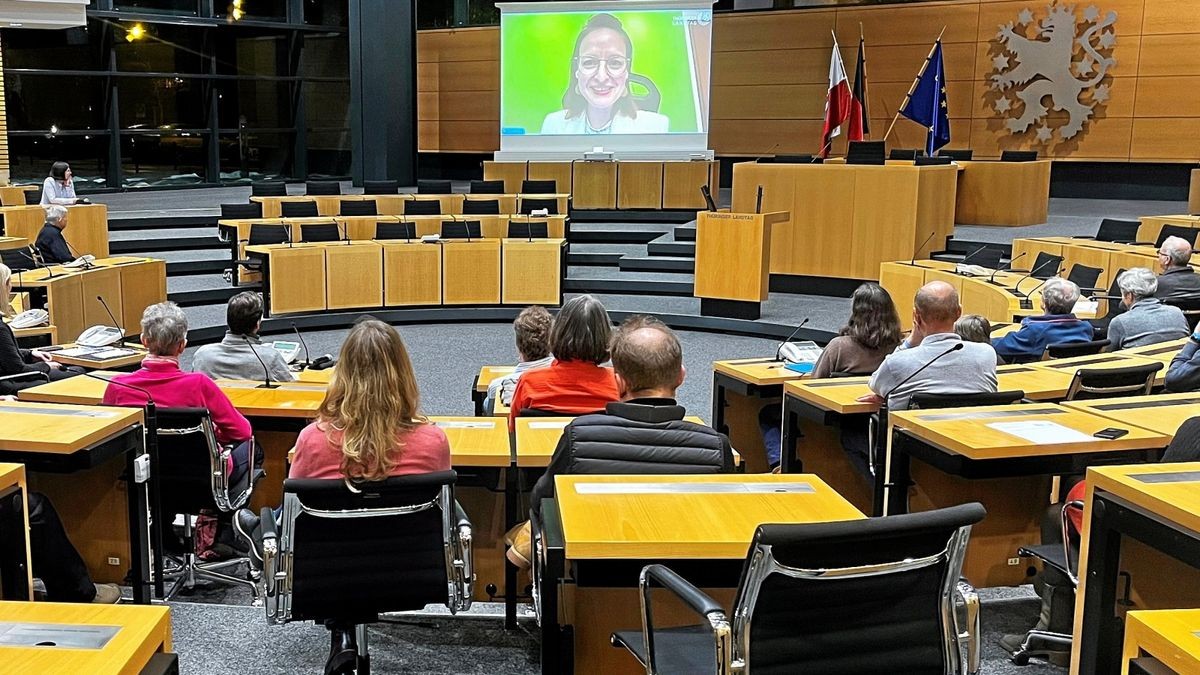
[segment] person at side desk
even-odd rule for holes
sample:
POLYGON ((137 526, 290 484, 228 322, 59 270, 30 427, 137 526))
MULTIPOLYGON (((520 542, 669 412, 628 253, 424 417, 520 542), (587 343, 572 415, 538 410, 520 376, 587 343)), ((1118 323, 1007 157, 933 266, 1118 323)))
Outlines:
MULTIPOLYGON (((0 376, 17 375, 23 373, 40 374, 47 380, 53 381, 67 378, 73 376, 52 360, 50 355, 37 350, 27 350, 19 347, 14 331, 7 322, 0 322, 0 376)), ((0 265, 0 313, 7 317, 12 313, 11 306, 12 272, 7 266, 0 265)), ((0 394, 11 394, 24 387, 40 384, 44 378, 31 377, 27 379, 7 380, 0 380, 0 394)))
POLYGON ((1181 392, 1200 391, 1200 347, 1200 333, 1193 333, 1188 341, 1170 363, 1165 376, 1165 389, 1170 392, 1181 392))
POLYGON ((1150 345, 1187 337, 1191 332, 1185 317, 1179 308, 1163 304, 1156 294, 1159 282, 1153 272, 1145 268, 1132 268, 1119 275, 1117 282, 1127 311, 1112 319, 1109 325, 1107 335, 1110 351, 1150 345))
POLYGON ((517 383, 524 372, 549 367, 554 360, 549 345, 549 336, 554 319, 545 308, 540 306, 530 306, 521 311, 513 323, 519 360, 513 372, 490 382, 483 406, 486 415, 493 414, 495 401, 499 399, 506 406, 511 405, 517 383))
POLYGON ((1200 301, 1200 277, 1189 264, 1193 253, 1192 245, 1182 237, 1171 236, 1164 240, 1158 252, 1158 260, 1163 272, 1157 278, 1158 288, 1154 296, 1165 302, 1192 301, 1200 301))
POLYGON ((64 206, 52 205, 46 209, 46 220, 36 239, 35 248, 43 263, 48 265, 65 263, 73 260, 74 258, 63 234, 63 230, 67 227, 68 211, 64 206))
POLYGON ((227 333, 221 342, 200 347, 193 357, 192 370, 203 373, 213 379, 237 379, 256 380, 264 378, 264 362, 273 381, 289 382, 295 378, 282 354, 271 345, 263 344, 258 334, 264 309, 260 293, 247 291, 233 296, 227 304, 227 333))
POLYGON ((1040 359, 1050 344, 1086 342, 1093 340, 1093 328, 1091 324, 1076 317, 1073 313, 1074 306, 1080 297, 1080 288, 1074 283, 1060 277, 1054 277, 1045 282, 1041 290, 1041 300, 1045 314, 1022 318, 1021 328, 991 341, 992 346, 1000 357, 1010 362, 1040 359))
POLYGON ((44 180, 40 204, 44 206, 52 205, 72 205, 84 201, 77 197, 74 189, 72 172, 68 163, 59 161, 52 165, 49 176, 44 180))

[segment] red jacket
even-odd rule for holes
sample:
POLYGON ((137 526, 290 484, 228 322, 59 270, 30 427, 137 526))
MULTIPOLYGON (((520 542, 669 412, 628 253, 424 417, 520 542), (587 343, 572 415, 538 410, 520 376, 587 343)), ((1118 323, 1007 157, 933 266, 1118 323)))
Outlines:
MULTIPOLYGON (((147 357, 138 371, 113 377, 114 381, 132 385, 149 391, 158 407, 198 407, 207 408, 211 415, 217 440, 224 445, 232 445, 248 440, 253 434, 248 421, 233 405, 229 399, 209 377, 201 373, 183 372, 175 362, 166 359, 147 357)), ((110 383, 107 387, 102 403, 106 405, 138 407, 145 405, 145 395, 138 391, 110 383)))
POLYGON ((510 431, 515 428, 515 420, 524 407, 571 415, 603 411, 607 403, 618 401, 619 396, 612 369, 603 367, 584 361, 562 361, 555 359, 549 367, 525 372, 518 381, 512 402, 509 420, 510 431))

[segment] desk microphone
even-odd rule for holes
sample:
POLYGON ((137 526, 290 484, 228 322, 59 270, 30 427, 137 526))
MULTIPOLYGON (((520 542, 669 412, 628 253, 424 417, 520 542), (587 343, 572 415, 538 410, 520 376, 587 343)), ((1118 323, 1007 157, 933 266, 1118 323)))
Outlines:
POLYGON ((291 326, 303 348, 305 357, 304 363, 305 367, 311 365, 310 353, 305 341, 295 322, 291 322, 291 326))
POLYGON ((1052 278, 1061 274, 1064 268, 1060 267, 1052 277, 1049 277, 1043 280, 1028 293, 1024 293, 1024 297, 1020 301, 1020 309, 1033 309, 1031 295, 1036 292, 1052 278))
POLYGON ((882 396, 885 405, 895 391, 908 382, 931 365, 952 352, 958 351, 964 348, 964 343, 960 341, 928 361, 891 388, 886 394, 882 396))
MULTIPOLYGON (((1020 284, 1027 279, 1032 277, 1048 265, 1053 264, 1059 264, 1063 261, 1059 258, 1051 258, 1025 275, 1019 280, 1014 285, 1013 289, 1018 295, 1022 296, 1019 305, 1021 309, 1032 309, 1032 301, 1030 298, 1031 293, 1037 291, 1050 277, 1038 284, 1032 291, 1025 293, 1020 290, 1020 284)), ((1052 277, 1062 272, 1061 266, 1058 271, 1052 277)))
MULTIPOLYGON (((405 215, 400 215, 401 223, 404 228, 404 232, 406 240, 406 243, 411 244, 412 234, 410 234, 412 231, 408 222, 405 215)), ((412 227, 415 229, 415 226, 412 227)))
POLYGON ((915 249, 911 260, 910 261, 910 266, 920 267, 924 267, 915 265, 915 259, 923 247, 931 241, 936 235, 936 230, 931 232, 930 235, 917 247, 915 249))
MULTIPOLYGON (((28 248, 29 252, 29 257, 31 261, 37 267, 45 270, 46 274, 46 279, 50 279, 55 278, 60 275, 54 273, 51 265, 48 265, 34 246, 30 245, 28 248)), ((62 275, 67 274, 64 271, 62 275)))
POLYGON ((110 318, 113 322, 113 327, 117 328, 124 335, 124 328, 117 320, 104 299, 101 295, 97 295, 96 298, 101 304, 110 318))
POLYGON ((998 267, 998 268, 993 271, 988 280, 988 283, 996 285, 995 276, 1001 271, 1011 269, 1012 264, 1017 260, 1027 255, 1028 251, 1025 251, 1013 258, 1007 263, 998 267))
POLYGON ((964 256, 963 260, 961 264, 967 265, 972 258, 989 247, 986 244, 968 254, 964 256))
POLYGON ((708 211, 713 212, 717 211, 717 205, 712 196, 710 186, 707 184, 703 184, 700 188, 702 195, 705 200, 708 211))
POLYGON ((809 321, 809 317, 805 317, 787 338, 778 346, 775 358, 776 361, 783 360, 782 355, 782 351, 785 345, 787 345, 809 321))
POLYGON ((283 224, 287 237, 287 243, 289 248, 293 248, 293 235, 292 226, 289 224, 283 224))
POLYGON ((273 383, 271 380, 269 369, 261 357, 257 352, 252 341, 248 337, 243 335, 242 337, 261 364, 264 369, 265 378, 264 382, 256 387, 257 388, 274 389, 279 387, 279 383, 273 383))
MULTIPOLYGON (((64 242, 74 257, 78 260, 83 259, 83 256, 79 254, 76 248, 70 244, 71 243, 64 238, 64 242)), ((90 269, 95 266, 84 259, 83 266, 84 269, 90 269)))
POLYGON ((755 214, 761 214, 762 212, 763 190, 763 186, 758 184, 756 199, 755 214))
POLYGON ((105 382, 119 387, 123 387, 141 393, 146 397, 146 404, 148 415, 153 416, 153 411, 155 403, 150 392, 144 388, 94 374, 79 366, 66 366, 64 370, 93 379, 105 382))
POLYGON ((335 220, 338 230, 343 242, 347 245, 351 244, 348 236, 346 224, 343 222, 339 222, 335 220))

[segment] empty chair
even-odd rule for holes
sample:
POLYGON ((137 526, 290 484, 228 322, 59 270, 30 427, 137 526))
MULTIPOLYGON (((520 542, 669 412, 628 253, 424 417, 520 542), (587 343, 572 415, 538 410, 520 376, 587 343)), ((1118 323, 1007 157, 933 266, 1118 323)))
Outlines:
POLYGON ((1136 241, 1140 222, 1106 218, 1101 221, 1094 240, 1121 243, 1131 243, 1136 241))
POLYGON ((846 164, 873 165, 885 165, 885 141, 850 141, 846 157, 846 164))
POLYGON ((468 215, 498 215, 500 212, 500 201, 495 199, 487 200, 466 199, 463 203, 463 214, 468 215))
POLYGON ((1102 352, 1109 346, 1110 342, 1106 339, 1092 341, 1054 344, 1047 346, 1046 352, 1049 358, 1053 359, 1068 358, 1098 354, 1102 352))
POLYGON ((262 218, 262 204, 259 202, 250 202, 243 204, 236 203, 228 204, 220 204, 221 219, 253 219, 262 218))
POLYGON ((340 229, 336 223, 330 222, 328 223, 302 224, 300 227, 301 241, 309 243, 334 242, 341 240, 341 233, 340 229))
POLYGON ((406 215, 437 215, 441 213, 441 204, 440 200, 434 199, 412 199, 403 201, 403 213, 406 215))
POLYGON ((363 180, 364 195, 376 195, 399 194, 399 185, 398 181, 390 180, 363 180))
POLYGON ((376 223, 375 240, 410 240, 416 237, 415 226, 413 223, 401 222, 397 223, 385 222, 376 223))
POLYGON ((951 157, 936 156, 932 157, 922 156, 918 156, 915 160, 915 166, 950 165, 953 161, 951 157))
POLYGON ((285 218, 316 217, 319 215, 316 202, 311 200, 306 200, 302 201, 284 201, 280 203, 280 208, 281 216, 285 218))
POLYGON ((522 180, 521 194, 557 194, 558 192, 556 181, 552 180, 522 180))
POLYGON ((310 620, 332 631, 330 654, 325 665, 325 673, 369 672, 369 659, 366 624, 377 621, 380 613, 422 609, 431 604, 443 604, 453 614, 470 608, 474 587, 471 524, 454 498, 455 472, 445 472, 390 478, 382 482, 349 484, 341 479, 291 479, 284 481, 282 515, 278 527, 270 507, 262 511, 266 619, 271 625, 310 620))
POLYGON ((287 196, 286 183, 279 181, 265 181, 252 183, 252 196, 287 196))
POLYGON ((504 194, 505 190, 504 180, 470 180, 469 192, 472 194, 504 194))
POLYGON ((1036 161, 1038 157, 1038 151, 1033 151, 1006 150, 1002 152, 1000 161, 1005 162, 1025 162, 1036 161))
POLYGON ((983 247, 971 252, 963 258, 963 264, 976 265, 991 269, 998 269, 1004 252, 1000 248, 987 247, 983 247))
POLYGON ((925 155, 924 150, 916 149, 894 148, 888 152, 888 159, 895 160, 913 160, 925 155))
POLYGON ((1125 309, 1122 305, 1122 295, 1117 280, 1127 270, 1120 268, 1113 276, 1106 295, 1095 295, 1092 299, 1106 301, 1106 311, 1104 316, 1089 320, 1095 331, 1095 337, 1100 338, 1107 334, 1108 325, 1114 317, 1120 314, 1125 309))
POLYGON ((1200 299, 1172 299, 1163 301, 1165 304, 1177 307, 1183 312, 1185 318, 1188 322, 1189 327, 1193 332, 1200 323, 1200 299))
POLYGON ((1200 232, 1200 228, 1194 228, 1167 224, 1162 226, 1154 245, 1160 248, 1166 239, 1173 236, 1182 238, 1195 248, 1197 236, 1200 232))
MULTIPOLYGON (((1062 541, 1032 546, 1024 546, 1017 549, 1020 557, 1032 557, 1041 561, 1046 569, 1052 569, 1068 582, 1071 588, 1078 590, 1078 570, 1080 550, 1080 538, 1070 525, 1072 510, 1082 515, 1084 502, 1075 500, 1064 503, 1061 508, 1062 541)), ((1012 654, 1012 661, 1018 665, 1027 665, 1031 656, 1047 657, 1053 654, 1070 654, 1073 642, 1071 634, 1035 629, 1028 632, 1019 649, 1012 654)))
POLYGON ((340 203, 340 215, 345 216, 373 216, 377 215, 377 205, 375 200, 368 199, 362 200, 342 200, 340 203))
POLYGON ((36 267, 33 255, 26 247, 11 249, 0 249, 0 262, 9 268, 14 272, 33 269, 36 267))
POLYGON ((973 156, 973 150, 967 149, 946 149, 944 148, 938 151, 937 156, 950 158, 954 161, 970 161, 973 156))
POLYGON ((336 181, 308 181, 306 184, 306 195, 318 195, 325 196, 341 194, 340 183, 336 181))
POLYGON ((1034 278, 1044 280, 1052 277, 1057 276, 1064 257, 1042 251, 1038 253, 1028 271, 1030 276, 1034 278))
POLYGON ((449 180, 417 180, 417 192, 427 194, 450 194, 452 191, 452 182, 449 180))
POLYGON ((535 211, 545 209, 548 214, 558 214, 558 200, 554 198, 534 198, 520 197, 519 214, 530 215, 535 211))
POLYGON ((513 221, 508 224, 508 238, 548 238, 548 225, 546 221, 513 221))
POLYGON ((42 192, 41 188, 34 190, 29 190, 24 192, 25 204, 28 205, 38 205, 41 201, 42 192))
MULTIPOLYGON (((290 240, 291 234, 288 226, 279 224, 256 224, 251 224, 248 239, 241 242, 252 246, 259 245, 276 245, 286 243, 290 240)), ((239 265, 250 271, 257 272, 262 270, 262 260, 246 258, 235 261, 235 265, 239 265)))
POLYGON ((925 393, 913 394, 910 398, 910 409, 928 409, 951 408, 982 406, 1007 405, 1021 402, 1025 395, 1023 390, 1010 390, 995 392, 982 392, 963 394, 941 394, 925 393))
POLYGON ((629 650, 651 673, 820 673, 824 675, 858 675, 865 672, 929 673, 977 673, 980 659, 978 597, 960 577, 962 559, 972 526, 984 519, 985 509, 974 503, 933 511, 844 522, 759 525, 751 542, 730 615, 712 598, 664 565, 647 565, 639 575, 644 619, 641 629, 613 633, 612 645, 629 650), (672 610, 681 603, 702 619, 697 625, 657 627, 651 589, 660 586, 672 596, 672 610), (959 646, 965 641, 967 654, 964 664, 959 646))
POLYGON ((442 221, 440 237, 444 239, 477 239, 482 238, 481 233, 481 225, 479 221, 442 221))
POLYGON ((1098 280, 1103 271, 1101 268, 1092 267, 1080 264, 1074 264, 1068 274, 1067 280, 1076 284, 1083 295, 1092 295, 1103 290, 1097 287, 1098 280))
POLYGON ((1153 387, 1156 373, 1163 368, 1164 364, 1156 362, 1148 364, 1109 369, 1095 369, 1081 368, 1076 371, 1067 391, 1066 400, 1079 400, 1128 396, 1149 395, 1153 387))

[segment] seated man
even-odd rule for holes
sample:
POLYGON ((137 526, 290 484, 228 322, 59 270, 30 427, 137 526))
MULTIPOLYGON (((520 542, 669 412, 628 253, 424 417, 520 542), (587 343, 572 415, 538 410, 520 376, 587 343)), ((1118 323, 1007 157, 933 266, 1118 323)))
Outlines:
POLYGON ((275 381, 287 382, 295 379, 281 353, 272 346, 263 344, 258 335, 263 312, 262 296, 256 292, 242 292, 232 297, 227 304, 227 333, 221 342, 202 346, 194 353, 192 371, 203 373, 213 379, 264 380, 264 362, 271 379, 275 381))
POLYGON ((494 405, 497 398, 507 407, 511 404, 517 383, 524 372, 549 367, 553 360, 549 345, 549 340, 553 319, 543 306, 530 306, 521 311, 513 323, 519 360, 513 372, 489 383, 486 397, 483 404, 485 414, 490 415, 494 412, 494 405))
POLYGON ((1021 328, 991 342, 998 355, 1008 361, 1019 360, 1032 360, 1041 358, 1047 346, 1054 344, 1092 341, 1094 329, 1090 323, 1076 318, 1072 311, 1080 296, 1080 289, 1071 281, 1057 277, 1046 281, 1041 290, 1041 300, 1045 315, 1024 317, 1021 322, 1021 328))
POLYGON ((1172 360, 1165 375, 1165 387, 1168 392, 1187 392, 1200 390, 1200 353, 1200 332, 1192 334, 1190 339, 1172 360))
POLYGON ((64 206, 53 205, 46 208, 46 220, 36 239, 35 247, 43 263, 49 265, 71 262, 74 258, 62 232, 67 225, 68 210, 64 206))
POLYGON ((874 394, 870 398, 881 402, 885 396, 889 410, 907 410, 911 395, 918 393, 945 394, 995 392, 997 388, 996 367, 997 354, 991 345, 964 341, 953 329, 962 312, 957 291, 947 282, 935 281, 924 285, 915 296, 913 314, 913 329, 907 342, 909 348, 896 351, 887 357, 867 384, 874 394), (950 351, 957 343, 963 346, 958 350, 950 351))
POLYGON ((1109 325, 1107 336, 1110 342, 1109 351, 1155 344, 1187 337, 1191 332, 1185 317, 1179 308, 1163 304, 1156 296, 1158 285, 1156 276, 1147 268, 1132 268, 1119 275, 1117 282, 1127 311, 1112 319, 1109 325))
POLYGON ((1158 288, 1154 296, 1165 302, 1188 301, 1200 301, 1200 277, 1189 264, 1193 252, 1191 244, 1181 237, 1172 236, 1163 241, 1158 253, 1158 260, 1163 272, 1157 278, 1158 288))

